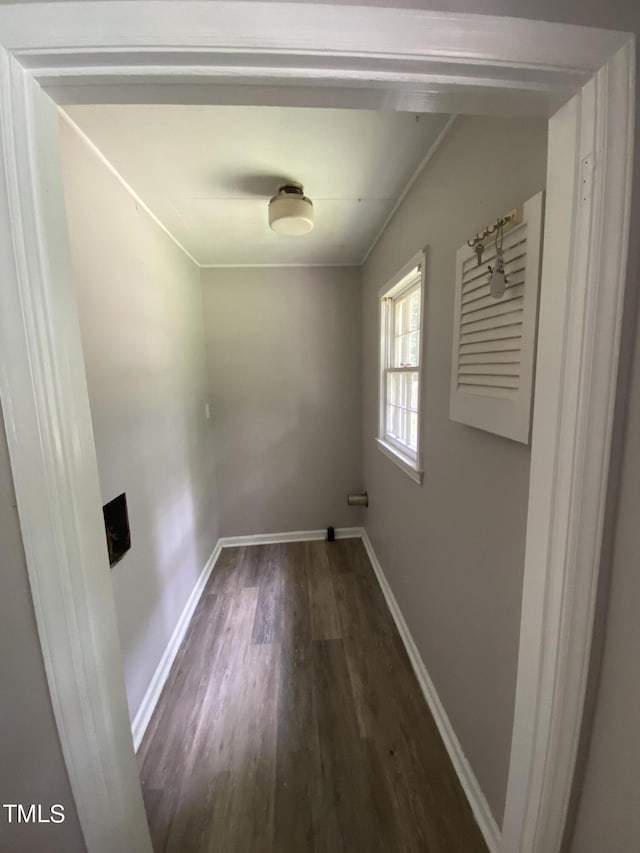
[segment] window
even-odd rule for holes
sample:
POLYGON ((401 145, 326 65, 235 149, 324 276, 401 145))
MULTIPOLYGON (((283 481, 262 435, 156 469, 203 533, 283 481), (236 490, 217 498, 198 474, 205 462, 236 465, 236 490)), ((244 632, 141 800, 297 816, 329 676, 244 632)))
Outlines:
POLYGON ((423 479, 420 461, 420 392, 424 275, 424 253, 420 253, 381 292, 380 325, 380 419, 378 437, 378 447, 416 481, 420 483, 423 479))

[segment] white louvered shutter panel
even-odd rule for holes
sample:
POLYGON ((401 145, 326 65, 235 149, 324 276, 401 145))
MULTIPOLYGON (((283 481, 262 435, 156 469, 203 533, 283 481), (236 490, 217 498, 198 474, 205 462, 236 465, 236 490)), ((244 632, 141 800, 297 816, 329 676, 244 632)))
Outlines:
POLYGON ((501 299, 494 299, 489 292, 489 266, 496 263, 494 240, 488 242, 479 267, 474 250, 466 245, 457 250, 450 411, 450 419, 525 443, 529 442, 534 367, 542 237, 543 191, 523 204, 522 222, 504 235, 503 248, 507 286, 501 299))

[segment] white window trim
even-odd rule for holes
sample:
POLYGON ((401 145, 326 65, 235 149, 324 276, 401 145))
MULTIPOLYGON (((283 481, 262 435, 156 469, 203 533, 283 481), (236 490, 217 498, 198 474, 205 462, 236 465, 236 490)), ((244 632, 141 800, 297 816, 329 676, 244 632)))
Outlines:
POLYGON ((421 486, 424 472, 418 468, 415 461, 402 453, 384 440, 376 436, 375 440, 380 451, 392 461, 415 482, 421 486))
POLYGON ((425 289, 426 247, 415 254, 379 291, 379 312, 378 333, 379 337, 378 392, 378 432, 375 440, 379 449, 417 484, 421 485, 423 480, 422 449, 422 383, 424 358, 423 353, 423 334, 425 318, 425 289), (389 327, 382 336, 383 314, 383 297, 397 298, 406 290, 411 289, 416 285, 414 280, 407 284, 404 280, 416 266, 420 266, 420 322, 418 350, 419 354, 419 363, 417 367, 419 387, 418 428, 416 454, 404 452, 403 445, 386 434, 386 420, 385 415, 386 405, 385 366, 387 364, 390 333, 389 327))

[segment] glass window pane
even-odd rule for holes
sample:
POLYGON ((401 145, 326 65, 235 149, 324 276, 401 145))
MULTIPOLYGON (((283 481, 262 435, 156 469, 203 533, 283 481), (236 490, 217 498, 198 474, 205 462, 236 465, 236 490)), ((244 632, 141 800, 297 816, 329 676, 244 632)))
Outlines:
POLYGON ((397 367, 402 366, 403 360, 403 356, 402 345, 404 337, 400 336, 395 338, 394 345, 394 349, 393 362, 392 366, 397 367))
POLYGON ((391 404, 399 404, 401 400, 400 374, 394 373, 387 373, 387 402, 391 404))
POLYGON ((395 339, 394 356, 394 362, 392 366, 399 367, 418 366, 419 362, 419 331, 413 331, 405 334, 395 339))
POLYGON ((395 335, 398 336, 402 334, 404 330, 403 316, 402 303, 401 301, 395 301, 395 335))
POLYGON ((402 439, 405 444, 409 444, 410 424, 410 418, 411 414, 406 408, 403 412, 403 435, 402 439))
POLYGON ((409 351, 409 335, 403 335, 401 339, 402 344, 401 347, 401 366, 406 366, 410 363, 409 360, 410 356, 409 351))
POLYGON ((406 407, 410 406, 410 374, 404 373, 402 376, 402 385, 403 389, 402 398, 402 404, 406 407))
POLYGON ((404 410, 399 407, 396 411, 396 423, 394 435, 399 441, 403 441, 404 417, 404 410))
POLYGON ((409 329, 413 330, 419 328, 420 322, 420 291, 416 290, 411 295, 409 299, 410 304, 409 309, 409 329))
POLYGON ((408 443, 411 448, 415 451, 417 450, 417 442, 418 420, 418 416, 416 412, 409 413, 410 417, 409 432, 409 438, 408 443))
POLYGON ((385 432, 388 434, 392 434, 393 410, 392 406, 387 405, 386 409, 386 413, 385 432))
POLYGON ((398 438, 400 430, 400 412, 401 410, 397 407, 393 407, 392 412, 391 426, 389 431, 391 436, 398 438))
POLYGON ((419 363, 418 353, 419 341, 419 331, 415 331, 407 334, 408 344, 408 352, 407 363, 413 366, 417 366, 419 363))
POLYGON ((410 407, 414 410, 418 410, 419 398, 419 388, 418 373, 410 373, 411 381, 411 398, 410 407))
POLYGON ((389 405, 387 408, 387 431, 392 437, 400 437, 402 409, 393 405, 389 405))
POLYGON ((383 337, 381 343, 386 373, 383 378, 385 398, 383 430, 385 434, 412 451, 417 451, 418 431, 418 412, 420 401, 418 370, 420 359, 419 343, 421 323, 421 287, 414 285, 410 292, 405 291, 399 298, 391 298, 386 304, 386 322, 381 329, 383 337), (395 373, 392 368, 404 368, 395 373))

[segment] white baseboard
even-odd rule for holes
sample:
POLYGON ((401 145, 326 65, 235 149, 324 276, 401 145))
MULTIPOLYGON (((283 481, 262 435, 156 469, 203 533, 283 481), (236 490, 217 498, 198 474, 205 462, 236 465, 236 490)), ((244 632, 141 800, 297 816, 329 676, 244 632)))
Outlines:
MULTIPOLYGON (((327 529, 319 529, 317 530, 293 531, 289 532, 234 536, 221 538, 218 543, 224 548, 251 545, 322 540, 327 538, 327 529)), ((360 526, 351 528, 335 528, 335 539, 354 538, 361 538, 364 531, 360 526)))
POLYGON ((477 823, 484 837, 490 853, 498 853, 501 842, 501 833, 489 806, 444 709, 400 609, 377 558, 366 530, 363 529, 361 535, 366 550, 388 606, 404 644, 423 694, 432 714, 452 763, 467 797, 477 823))
POLYGON ((185 636, 194 612, 204 589, 222 549, 220 540, 218 540, 189 597, 166 647, 132 723, 132 732, 134 747, 137 752, 179 649, 185 636))

